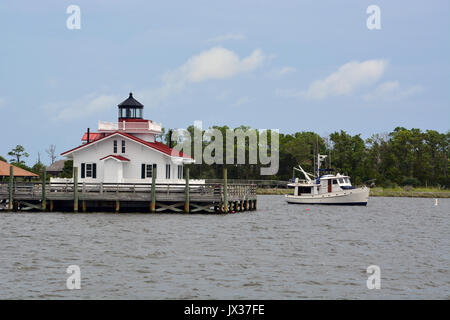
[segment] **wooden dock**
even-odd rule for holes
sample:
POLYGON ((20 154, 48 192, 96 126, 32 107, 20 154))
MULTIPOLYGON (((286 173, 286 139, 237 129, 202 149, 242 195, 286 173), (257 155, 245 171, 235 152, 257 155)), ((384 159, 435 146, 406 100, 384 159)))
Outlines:
MULTIPOLYGON (((118 184, 104 183, 78 183, 76 178, 73 183, 50 183, 36 182, 24 183, 14 182, 11 178, 9 183, 0 184, 0 210, 21 211, 31 210, 35 211, 104 212, 154 212, 197 213, 231 213, 255 210, 257 206, 256 185, 252 184, 228 184, 225 169, 223 183, 189 184, 156 184, 154 178, 151 184, 147 183, 122 183, 118 184)), ((186 171, 187 181, 189 181, 189 170, 186 171)))

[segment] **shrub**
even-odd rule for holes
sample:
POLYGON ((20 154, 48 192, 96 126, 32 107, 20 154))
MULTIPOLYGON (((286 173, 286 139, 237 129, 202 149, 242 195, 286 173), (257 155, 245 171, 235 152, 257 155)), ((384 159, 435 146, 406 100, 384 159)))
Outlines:
POLYGON ((417 178, 413 177, 405 177, 402 182, 401 185, 404 186, 411 186, 416 187, 420 185, 420 181, 417 178))

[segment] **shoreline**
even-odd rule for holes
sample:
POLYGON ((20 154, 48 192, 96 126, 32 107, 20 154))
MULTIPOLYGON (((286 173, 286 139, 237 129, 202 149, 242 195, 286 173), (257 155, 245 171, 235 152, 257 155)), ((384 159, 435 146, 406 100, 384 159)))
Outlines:
MULTIPOLYGON (((431 189, 428 191, 422 191, 426 188, 420 188, 416 190, 407 191, 399 188, 394 189, 390 188, 371 188, 370 193, 370 197, 403 197, 426 198, 450 198, 450 190, 438 191, 431 189)), ((293 194, 293 189, 267 188, 257 188, 257 195, 280 195, 293 194)))

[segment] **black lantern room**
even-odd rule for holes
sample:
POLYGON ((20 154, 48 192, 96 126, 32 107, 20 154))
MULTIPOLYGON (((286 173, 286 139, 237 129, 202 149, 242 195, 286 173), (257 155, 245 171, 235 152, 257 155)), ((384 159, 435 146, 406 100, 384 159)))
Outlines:
POLYGON ((144 106, 139 102, 133 98, 133 95, 130 91, 129 97, 121 103, 118 105, 119 111, 118 109, 119 113, 118 115, 119 121, 126 119, 143 119, 143 108, 144 106))

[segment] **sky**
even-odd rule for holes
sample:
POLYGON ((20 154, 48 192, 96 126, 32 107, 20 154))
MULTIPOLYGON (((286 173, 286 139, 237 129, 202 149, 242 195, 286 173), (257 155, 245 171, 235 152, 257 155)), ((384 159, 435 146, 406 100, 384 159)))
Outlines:
POLYGON ((202 121, 204 129, 212 125, 249 126, 259 129, 279 129, 281 133, 313 131, 325 136, 340 129, 367 138, 376 133, 390 132, 396 127, 431 129, 446 133, 449 129, 450 91, 450 1, 383 1, 377 0, 317 1, 232 1, 162 1, 70 0, 39 1, 1 0, 0 8, 0 155, 8 159, 7 153, 18 144, 23 145, 30 156, 26 161, 28 165, 35 164, 39 155, 46 165, 50 162, 45 150, 54 143, 58 154, 79 145, 85 128, 96 131, 98 121, 117 121, 117 104, 127 98, 130 91, 144 106, 144 117, 160 123, 167 128, 186 128, 197 120, 202 121), (80 8, 80 29, 74 28, 74 11, 66 11, 71 4, 80 8), (379 20, 375 20, 374 11, 366 11, 371 4, 379 7, 379 20), (379 29, 368 29, 368 19, 370 26, 379 21, 379 29))

